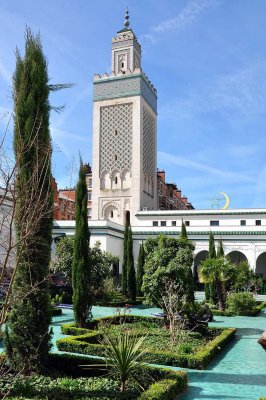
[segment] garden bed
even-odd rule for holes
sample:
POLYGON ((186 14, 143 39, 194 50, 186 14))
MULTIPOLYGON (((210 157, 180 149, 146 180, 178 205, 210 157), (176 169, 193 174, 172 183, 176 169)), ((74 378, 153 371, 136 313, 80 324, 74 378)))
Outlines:
POLYGON ((59 350, 68 352, 85 354, 102 357, 105 353, 105 349, 101 342, 103 338, 103 332, 107 333, 110 337, 115 336, 122 331, 128 332, 135 336, 146 336, 145 345, 148 350, 144 360, 150 363, 189 368, 204 369, 217 353, 231 340, 237 330, 233 328, 224 329, 204 328, 204 333, 196 332, 182 331, 177 338, 176 344, 170 345, 169 333, 167 329, 163 328, 161 319, 153 317, 141 317, 128 315, 122 317, 107 317, 94 320, 95 329, 83 329, 77 328, 72 324, 62 325, 62 333, 73 335, 69 337, 57 340, 57 345, 59 350))
POLYGON ((11 375, 7 375, 0 380, 0 389, 1 395, 10 390, 10 393, 7 399, 12 400, 18 399, 23 400, 33 399, 38 400, 70 400, 74 399, 91 400, 123 399, 142 400, 163 400, 167 399, 172 400, 182 391, 187 387, 187 374, 183 371, 172 371, 164 368, 148 367, 141 367, 139 373, 139 378, 144 391, 140 391, 139 387, 131 383, 126 394, 122 395, 119 391, 119 383, 106 375, 108 371, 101 365, 104 361, 82 356, 63 354, 51 354, 50 358, 52 369, 50 375, 38 375, 18 378, 10 389, 11 375))

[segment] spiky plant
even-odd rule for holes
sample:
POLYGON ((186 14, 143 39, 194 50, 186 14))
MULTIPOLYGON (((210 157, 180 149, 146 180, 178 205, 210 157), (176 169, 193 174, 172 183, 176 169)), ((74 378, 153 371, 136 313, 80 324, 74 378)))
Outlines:
POLYGON ((128 381, 131 379, 140 385, 137 375, 139 369, 145 365, 144 358, 147 351, 143 346, 146 337, 139 337, 133 336, 128 333, 121 333, 114 338, 105 335, 102 343, 105 347, 105 355, 106 365, 110 370, 109 374, 115 379, 119 380, 120 384, 120 392, 126 392, 128 381))

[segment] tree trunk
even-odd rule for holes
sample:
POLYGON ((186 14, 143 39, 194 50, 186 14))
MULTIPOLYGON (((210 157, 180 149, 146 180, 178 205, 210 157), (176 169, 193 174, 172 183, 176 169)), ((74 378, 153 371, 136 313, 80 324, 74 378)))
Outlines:
POLYGON ((225 309, 225 303, 224 299, 223 290, 222 282, 218 279, 217 278, 215 282, 216 286, 217 296, 218 298, 219 310, 224 311, 225 309))
POLYGON ((126 390, 126 381, 122 380, 121 384, 120 389, 121 392, 125 392, 126 390))

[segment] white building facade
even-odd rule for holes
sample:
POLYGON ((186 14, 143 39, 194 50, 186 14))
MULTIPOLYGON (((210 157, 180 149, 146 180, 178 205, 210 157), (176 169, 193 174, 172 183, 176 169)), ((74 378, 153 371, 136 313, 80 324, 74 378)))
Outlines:
MULTIPOLYGON (((266 281, 266 209, 235 209, 233 210, 202 210, 170 211, 139 211, 135 217, 136 222, 132 227, 134 246, 134 259, 137 260, 140 243, 150 237, 155 237, 162 233, 177 238, 181 230, 182 219, 185 223, 189 239, 193 241, 195 245, 195 252, 194 267, 196 267, 207 257, 208 249, 208 241, 210 230, 214 233, 216 244, 222 239, 225 255, 229 256, 233 262, 240 262, 244 260, 248 261, 252 269, 263 276, 266 281)), ((101 248, 118 256, 120 261, 120 272, 123 259, 123 238, 124 226, 111 221, 105 220, 89 221, 91 232, 91 246, 97 241, 101 241, 101 248)), ((73 236, 75 231, 75 221, 56 221, 54 225, 54 236, 58 236, 62 235, 73 236)))
MULTIPOLYGON (((222 239, 225 252, 235 263, 246 259, 254 271, 262 275, 266 280, 266 209, 204 210, 157 211, 156 175, 157 167, 156 157, 157 151, 157 95, 156 90, 141 69, 141 48, 135 35, 129 27, 128 14, 126 14, 125 28, 118 32, 116 37, 112 39, 112 74, 94 75, 93 129, 92 194, 92 218, 89 222, 92 246, 99 239, 103 250, 110 252, 119 257, 121 270, 123 258, 123 237, 125 221, 130 220, 132 228, 134 244, 134 258, 137 259, 140 243, 149 237, 154 237, 160 234, 164 234, 177 237, 181 229, 182 220, 186 223, 189 238, 195 243, 195 268, 207 257, 209 232, 213 231, 216 242, 222 239)), ((75 231, 75 221, 55 221, 53 233, 55 238, 62 235, 73 236, 75 231)))

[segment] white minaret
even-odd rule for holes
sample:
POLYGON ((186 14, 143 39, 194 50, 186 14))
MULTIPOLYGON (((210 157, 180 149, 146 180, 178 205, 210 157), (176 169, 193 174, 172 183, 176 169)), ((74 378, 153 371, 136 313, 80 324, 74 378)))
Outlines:
POLYGON ((92 195, 92 220, 109 220, 123 225, 128 217, 134 225, 134 219, 137 212, 144 209, 157 209, 157 162, 156 158, 157 150, 157 94, 156 90, 141 69, 141 47, 134 33, 129 27, 129 18, 127 9, 123 29, 117 32, 117 36, 112 39, 112 73, 108 76, 105 72, 102 76, 94 74, 93 141, 92 180, 93 184, 92 195))

